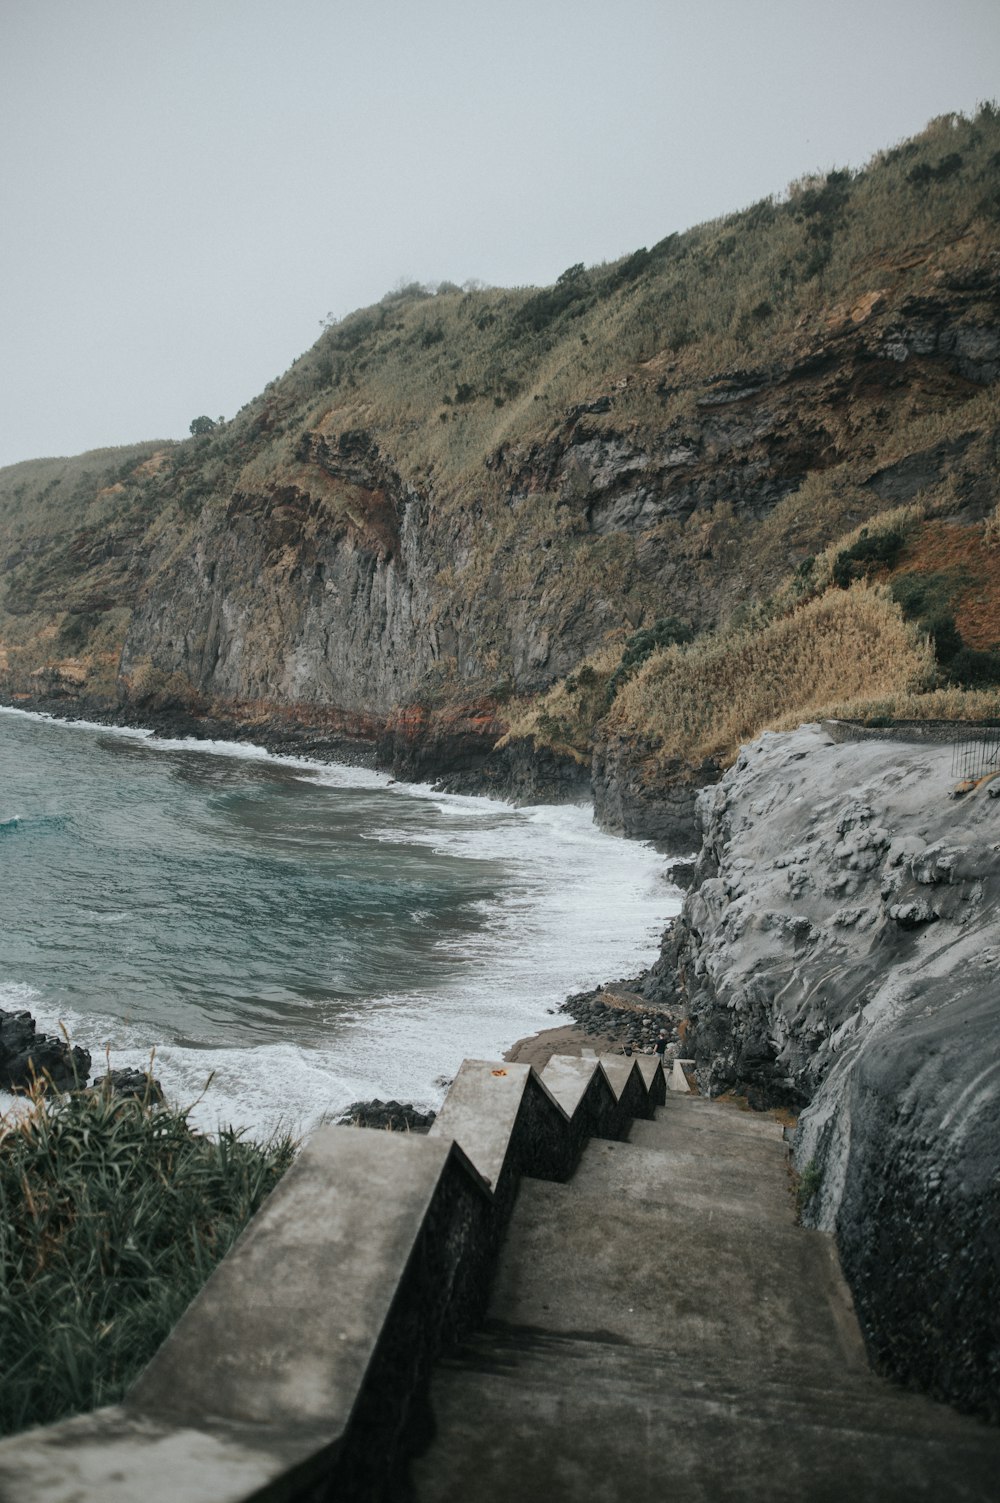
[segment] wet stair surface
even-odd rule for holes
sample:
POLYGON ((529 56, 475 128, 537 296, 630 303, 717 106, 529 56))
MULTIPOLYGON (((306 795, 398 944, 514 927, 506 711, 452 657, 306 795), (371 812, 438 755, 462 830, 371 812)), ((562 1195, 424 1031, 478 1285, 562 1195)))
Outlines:
MULTIPOLYGON (((653 1121, 635 1121, 627 1142, 592 1139, 568 1184, 523 1179, 500 1261, 484 1329, 438 1363, 431 1386, 434 1439, 411 1467, 412 1496, 421 1503, 483 1503, 585 1500, 589 1503, 661 1503, 668 1498, 814 1503, 854 1500, 993 1500, 1000 1496, 1000 1434, 927 1399, 901 1391, 871 1374, 831 1238, 797 1226, 785 1146, 777 1123, 706 1099, 669 1094, 653 1121)), ((555 1060, 542 1077, 558 1096, 566 1067, 555 1060)))

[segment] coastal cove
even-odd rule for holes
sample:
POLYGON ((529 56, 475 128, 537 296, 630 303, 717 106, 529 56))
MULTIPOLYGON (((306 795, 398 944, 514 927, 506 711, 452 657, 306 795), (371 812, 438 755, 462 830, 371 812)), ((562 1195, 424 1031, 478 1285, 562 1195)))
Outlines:
MULTIPOLYGON (((649 216, 606 220, 637 249, 593 262, 547 174, 568 249, 539 285, 405 279, 365 308, 333 310, 283 375, 250 368, 241 340, 281 313, 303 247, 323 249, 324 285, 340 275, 322 215, 333 212, 357 249, 375 234, 366 194, 395 209, 397 250, 414 241, 391 175, 441 188, 443 153, 416 160, 418 116, 436 97, 410 40, 376 16, 352 72, 343 26, 317 14, 297 50, 402 109, 400 148, 372 162, 361 196, 316 191, 334 160, 293 139, 272 78, 282 18, 268 17, 252 114, 285 140, 279 187, 310 167, 283 254, 235 305, 225 345, 240 358, 243 404, 210 398, 204 319, 187 338, 181 416, 153 438, 0 469, 0 1503, 536 1503, 658 1503, 671 1487, 696 1503, 995 1503, 1000 1445, 1000 102, 986 98, 860 160, 847 128, 839 164, 753 186, 750 112, 726 84, 721 159, 738 171, 740 209, 683 228, 676 180, 698 132, 673 132, 642 195, 649 216), (371 82, 398 53, 407 81, 395 94, 371 82)), ((49 179, 43 215, 20 215, 32 247, 51 212, 75 265, 35 311, 22 278, 9 283, 34 328, 41 383, 15 370, 16 394, 54 424, 72 414, 58 289, 93 317, 93 395, 109 392, 111 295, 82 273, 81 247, 107 242, 105 191, 78 225, 49 179)), ((556 123, 551 56, 600 132, 621 31, 633 137, 641 27, 604 14, 592 31, 593 87, 571 70, 579 23, 540 46, 535 13, 517 80, 556 123)), ((157 170, 129 370, 137 390, 185 339, 176 298, 166 341, 149 324, 157 247, 196 231, 188 312, 220 245, 157 170)), ((833 61, 827 17, 794 69, 756 23, 731 26, 737 69, 793 146, 788 101, 822 95, 815 58, 833 61)), ((502 83, 489 140, 508 143, 512 95, 494 53, 448 19, 444 100, 471 141, 486 94, 466 88, 475 64, 502 83)), ((176 145, 77 65, 80 163, 90 100, 115 126, 87 155, 124 184, 116 136, 176 145)), ((254 60, 243 15, 213 69, 209 23, 183 49, 220 108, 254 60)), ((190 129, 193 104, 138 21, 134 77, 190 129)), ((686 59, 704 97, 726 48, 692 49, 654 5, 668 79, 686 59)), ((215 197, 232 219, 231 157, 247 131, 202 139, 215 197)), ((337 141, 377 137, 372 111, 344 115, 344 90, 300 88, 294 98, 341 112, 337 141)), ((906 30, 947 106, 947 51, 924 16, 906 30)), ((467 181, 446 232, 498 235, 499 199, 483 157, 493 207, 475 230, 467 181)), ((905 46, 868 104, 920 97, 905 46)), ((66 36, 28 56, 32 120, 66 36)), ((286 223, 258 152, 246 202, 286 223)), ((142 221, 142 173, 103 269, 126 266, 121 226, 142 221)), ((621 197, 633 156, 622 145, 612 186, 621 197)), ((528 204, 519 191, 514 228, 527 246, 528 204)), ((844 68, 825 68, 844 117, 844 68)), ((115 78, 129 52, 114 17, 115 78)), ((879 39, 858 11, 869 65, 879 39)))
POLYGON ((174 1104, 198 1101, 192 1120, 209 1130, 222 1121, 262 1134, 281 1124, 300 1132, 360 1099, 389 1095, 433 1108, 462 1057, 497 1057, 524 1035, 547 1025, 567 994, 653 963, 664 924, 681 906, 664 859, 648 846, 602 834, 584 805, 515 808, 492 800, 436 792, 369 769, 274 755, 250 744, 154 738, 146 731, 0 712, 0 848, 5 896, 5 928, 0 944, 0 1008, 32 1011, 41 1032, 68 1035, 91 1052, 94 1068, 144 1068, 155 1047, 155 1072, 174 1104))

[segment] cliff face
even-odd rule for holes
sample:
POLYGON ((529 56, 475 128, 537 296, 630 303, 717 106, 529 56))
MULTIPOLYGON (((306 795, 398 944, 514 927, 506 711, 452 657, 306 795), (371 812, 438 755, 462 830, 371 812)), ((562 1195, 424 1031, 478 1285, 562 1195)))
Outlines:
MULTIPOLYGON (((943 505, 957 520, 980 521, 991 510, 1000 418, 988 395, 1000 376, 1000 238, 996 191, 1000 121, 986 109, 976 121, 943 120, 857 174, 837 173, 598 269, 570 268, 551 289, 400 294, 344 320, 231 421, 184 443, 16 467, 0 475, 0 691, 28 702, 141 717, 188 713, 237 727, 272 722, 393 756, 400 770, 439 754, 438 771, 532 784, 523 758, 488 758, 516 703, 572 673, 586 656, 670 614, 699 632, 753 609, 782 580, 844 532, 911 497, 943 505)), ((572 789, 596 742, 598 801, 609 824, 631 831, 674 830, 677 844, 691 839, 690 797, 646 750, 606 743, 600 731, 563 758, 557 740, 537 736, 540 787, 572 789)))
MULTIPOLYGON (((676 757, 655 718, 614 719, 636 678, 612 693, 628 644, 676 618, 695 634, 725 625, 718 652, 728 658, 746 623, 782 610, 784 669, 813 567, 847 535, 845 592, 893 566, 860 526, 912 500, 911 532, 894 538, 906 588, 883 612, 927 641, 964 643, 969 684, 996 684, 1000 612, 994 553, 1000 536, 1000 115, 986 106, 974 122, 947 117, 855 174, 836 172, 602 268, 571 267, 551 289, 407 292, 344 320, 231 421, 188 441, 23 465, 0 472, 0 697, 33 707, 255 737, 279 749, 376 759, 402 774, 533 798, 593 797, 605 825, 688 852, 700 836, 694 800, 718 776, 716 740, 676 757), (531 718, 549 688, 565 710, 531 718)), ((801 1111, 796 1151, 811 1218, 835 1230, 874 1355, 895 1374, 996 1416, 1000 1073, 995 992, 1000 940, 1000 804, 983 791, 952 803, 948 749, 886 741, 838 746, 814 729, 758 741, 700 802, 705 833, 697 886, 643 995, 654 1001, 678 971, 703 1085, 801 1111)), ((779 718, 743 682, 732 685, 754 728, 779 718)), ((739 662, 751 677, 756 638, 739 662)))
POLYGON ((997 781, 955 800, 952 745, 879 738, 839 745, 817 726, 766 737, 749 747, 717 786, 700 795, 704 835, 697 888, 689 894, 670 943, 691 1021, 688 1039, 705 1090, 746 1092, 758 1104, 783 1102, 801 1113, 794 1145, 808 1220, 835 1232, 872 1354, 886 1372, 998 1420, 1000 1333, 995 1295, 1000 1273, 1000 1013, 996 1005, 1000 960, 1000 802, 997 781))
MULTIPOLYGON (((525 796, 579 796, 582 784, 567 761, 553 780, 543 747, 535 776, 512 776, 508 757, 490 757, 508 695, 534 692, 566 674, 609 635, 669 610, 703 629, 776 581, 798 554, 823 542, 842 525, 941 486, 951 486, 968 515, 981 515, 992 499, 978 450, 995 441, 962 419, 962 406, 1000 372, 1000 317, 989 324, 998 284, 941 296, 932 309, 867 305, 860 320, 816 336, 808 352, 771 368, 691 383, 692 411, 650 435, 615 428, 616 394, 567 416, 547 443, 520 450, 508 443, 485 457, 481 495, 404 479, 384 440, 332 409, 298 439, 292 463, 242 467, 223 503, 204 506, 193 524, 164 530, 132 610, 121 658, 119 689, 132 712, 162 701, 245 720, 248 705, 290 712, 306 726, 331 713, 375 728, 379 750, 399 772, 476 778, 525 796), (885 462, 894 449, 877 435, 888 409, 927 400, 950 413, 947 437, 885 462), (851 472, 833 485, 832 517, 793 509, 797 490, 836 461, 848 412, 854 427, 851 472)), ((604 825, 690 850, 694 839, 693 792, 717 770, 661 767, 654 752, 597 738, 592 785, 604 825)))
POLYGON ((239 476, 224 507, 206 507, 179 547, 176 533, 168 537, 132 615, 120 668, 127 694, 148 664, 162 677, 179 676, 204 701, 322 705, 378 719, 411 696, 449 644, 447 631, 430 628, 433 559, 428 557, 425 508, 421 498, 404 484, 365 435, 345 434, 334 451, 320 445, 303 461, 255 486, 239 476))
MULTIPOLYGON (((960 468, 971 438, 959 418, 964 400, 1000 374, 1000 278, 971 296, 952 292, 929 307, 868 310, 859 323, 806 340, 807 352, 773 367, 685 383, 694 411, 649 435, 616 430, 614 393, 594 404, 602 413, 570 412, 547 443, 522 450, 508 444, 483 457, 483 497, 470 486, 470 503, 405 480, 376 432, 342 428, 346 415, 333 409, 298 441, 295 459, 261 481, 239 476, 223 507, 206 507, 179 554, 156 566, 131 620, 122 666, 126 683, 144 659, 164 673, 181 673, 207 698, 316 702, 380 715, 418 697, 476 695, 502 678, 518 691, 537 689, 565 673, 614 628, 626 628, 663 604, 698 627, 712 625, 734 602, 776 582, 795 553, 789 541, 752 569, 746 560, 760 526, 807 478, 844 457, 839 430, 849 407, 856 430, 851 458, 864 472, 849 514, 852 521, 958 475, 972 504, 977 480, 960 468), (955 436, 886 463, 876 432, 888 407, 930 398, 955 412, 955 436)), ((804 542, 822 537, 802 515, 794 520, 804 542)), ((656 390, 663 378, 647 370, 633 377, 656 390)))

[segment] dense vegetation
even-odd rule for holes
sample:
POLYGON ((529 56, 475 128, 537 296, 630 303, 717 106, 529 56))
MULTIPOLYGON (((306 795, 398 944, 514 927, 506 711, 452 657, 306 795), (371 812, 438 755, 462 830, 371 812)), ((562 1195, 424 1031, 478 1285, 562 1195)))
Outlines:
POLYGON ((748 624, 737 618, 689 647, 658 651, 614 699, 607 727, 619 735, 653 737, 664 754, 694 762, 711 755, 724 763, 765 728, 782 729, 829 716, 885 722, 889 718, 982 720, 1000 718, 1000 652, 967 646, 955 621, 970 618, 970 633, 984 615, 994 641, 1000 637, 1000 549, 995 542, 1000 506, 981 525, 957 528, 939 520, 930 502, 886 513, 813 558, 754 611, 748 624), (925 567, 935 559, 935 545, 947 555, 960 549, 963 565, 942 570, 925 567))
POLYGON ((4 1378, 0 1390, 0 1433, 7 1433, 117 1400, 146 1364, 201 1285, 290 1162, 295 1148, 287 1137, 258 1145, 227 1129, 210 1139, 191 1128, 187 1113, 101 1093, 80 1092, 59 1100, 37 1094, 27 1112, 0 1123, 0 1347, 4 1355, 4 1378))

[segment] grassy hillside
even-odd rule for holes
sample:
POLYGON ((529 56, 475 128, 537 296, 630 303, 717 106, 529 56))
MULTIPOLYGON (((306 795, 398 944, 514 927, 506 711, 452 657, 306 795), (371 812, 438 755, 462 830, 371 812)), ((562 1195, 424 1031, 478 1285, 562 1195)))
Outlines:
POLYGON ((395 461, 412 481, 430 472, 449 488, 469 474, 482 480, 482 458, 505 445, 545 441, 554 415, 621 385, 614 412, 594 426, 635 425, 651 435, 691 409, 694 382, 734 367, 782 358, 816 328, 834 329, 901 288, 923 286, 929 261, 934 272, 969 260, 972 240, 994 249, 1000 205, 1000 119, 987 106, 974 122, 943 116, 915 140, 879 154, 867 167, 794 183, 782 201, 763 200, 748 209, 668 238, 608 266, 567 268, 552 288, 429 294, 418 288, 404 290, 336 325, 271 388, 265 403, 273 426, 283 429, 271 449, 287 449, 287 417, 307 404, 305 426, 312 429, 330 415, 333 396, 340 424, 352 417, 390 442, 395 461))
POLYGON ((26 673, 52 662, 64 662, 68 676, 81 680, 89 673, 95 688, 113 694, 118 661, 135 593, 141 583, 144 542, 163 501, 158 479, 174 470, 176 445, 163 441, 89 452, 78 457, 28 461, 0 470, 0 675, 23 662, 26 673), (85 661, 75 667, 74 653, 85 650, 85 661))
MULTIPOLYGON (((301 577, 334 545, 402 566, 401 514, 412 501, 422 530, 410 563, 423 613, 412 631, 442 636, 431 667, 400 664, 400 703, 488 702, 516 729, 584 757, 596 725, 689 754, 711 744, 720 752, 751 727, 836 704, 932 703, 927 693, 991 692, 990 652, 1000 646, 994 549, 1000 353, 1000 115, 985 105, 973 120, 948 115, 856 171, 835 171, 602 267, 570 266, 549 289, 402 289, 324 331, 317 344, 232 420, 192 439, 0 471, 0 669, 9 691, 114 694, 118 658, 143 601, 142 661, 158 681, 187 682, 208 703, 217 694, 194 617, 167 642, 148 623, 169 617, 174 599, 217 589, 210 560, 194 580, 188 562, 233 549, 239 517, 262 551, 218 608, 248 623, 239 652, 262 664, 254 683, 300 681, 269 666, 301 577), (711 724, 691 707, 693 690, 735 653, 743 678, 768 680, 711 724), (834 580, 834 563, 879 517, 907 505, 904 542, 892 557, 844 564, 849 578, 834 580), (658 645, 614 679, 623 651, 666 618, 678 618, 698 640, 686 645, 658 645), (816 660, 780 682, 763 665, 798 636, 816 642, 816 660), (819 661, 862 641, 872 670, 841 681, 819 661)), ((317 702, 327 690, 310 683, 296 692, 317 702)))
POLYGON ((506 740, 522 735, 584 762, 594 738, 614 736, 653 747, 660 764, 678 758, 694 764, 707 757, 728 765, 741 746, 767 729, 779 730, 824 717, 860 719, 876 724, 891 719, 1000 720, 1000 504, 980 523, 956 518, 946 501, 927 499, 874 517, 804 563, 751 612, 735 612, 724 625, 689 642, 676 640, 681 623, 674 618, 638 632, 594 655, 569 677, 518 708, 506 740))

